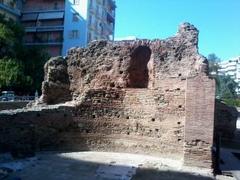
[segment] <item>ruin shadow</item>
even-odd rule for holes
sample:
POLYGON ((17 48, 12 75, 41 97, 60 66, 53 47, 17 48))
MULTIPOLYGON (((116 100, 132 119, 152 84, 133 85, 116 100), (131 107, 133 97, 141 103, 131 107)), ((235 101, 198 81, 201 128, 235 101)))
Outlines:
POLYGON ((129 77, 128 76, 127 87, 130 88, 146 88, 148 87, 149 79, 149 71, 147 65, 150 59, 151 55, 151 51, 149 47, 145 46, 138 46, 133 52, 131 55, 130 65, 127 71, 128 71, 129 77))

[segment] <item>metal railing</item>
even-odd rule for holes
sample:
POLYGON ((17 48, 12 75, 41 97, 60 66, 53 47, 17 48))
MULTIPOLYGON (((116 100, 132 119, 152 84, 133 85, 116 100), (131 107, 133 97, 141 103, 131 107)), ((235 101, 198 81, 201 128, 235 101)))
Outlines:
POLYGON ((8 97, 4 97, 0 96, 0 102, 17 102, 32 101, 36 99, 36 97, 34 96, 20 96, 8 97))

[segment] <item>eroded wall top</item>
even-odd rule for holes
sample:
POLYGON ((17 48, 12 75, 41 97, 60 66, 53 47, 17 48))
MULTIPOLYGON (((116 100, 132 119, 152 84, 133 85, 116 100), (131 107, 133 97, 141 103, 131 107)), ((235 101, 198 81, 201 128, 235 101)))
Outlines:
POLYGON ((177 34, 173 37, 168 38, 164 40, 147 40, 125 41, 116 42, 100 41, 95 41, 89 44, 88 48, 74 48, 70 49, 65 60, 59 57, 51 59, 45 66, 45 79, 43 83, 43 94, 42 98, 43 102, 51 104, 62 102, 78 98, 88 89, 115 88, 147 88, 154 89, 162 87, 169 78, 175 78, 184 79, 195 76, 201 72, 207 72, 207 62, 205 58, 198 54, 198 30, 192 25, 188 23, 184 23, 179 26, 177 34))

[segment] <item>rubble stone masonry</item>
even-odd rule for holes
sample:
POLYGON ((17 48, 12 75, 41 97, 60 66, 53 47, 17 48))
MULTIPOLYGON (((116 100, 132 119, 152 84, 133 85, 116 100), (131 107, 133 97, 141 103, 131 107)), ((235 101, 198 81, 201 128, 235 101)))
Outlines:
POLYGON ((0 113, 0 151, 10 151, 16 156, 23 156, 34 153, 35 151, 50 150, 78 151, 89 150, 139 153, 178 159, 183 161, 185 165, 211 168, 211 149, 213 142, 214 104, 215 82, 207 76, 207 62, 205 58, 198 54, 198 31, 192 24, 185 23, 180 26, 176 36, 163 40, 144 40, 115 42, 99 41, 92 42, 87 48, 71 48, 66 58, 57 57, 49 60, 45 66, 45 77, 42 87, 43 94, 39 101, 35 102, 26 109, 0 113))

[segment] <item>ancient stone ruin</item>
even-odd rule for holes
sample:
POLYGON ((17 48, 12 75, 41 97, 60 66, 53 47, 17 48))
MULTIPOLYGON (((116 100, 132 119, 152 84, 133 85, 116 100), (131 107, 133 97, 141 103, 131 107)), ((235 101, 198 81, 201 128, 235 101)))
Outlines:
POLYGON ((180 26, 176 36, 163 40, 144 40, 115 42, 99 41, 93 42, 86 48, 72 48, 65 58, 59 57, 50 59, 45 66, 45 77, 42 87, 42 95, 39 101, 34 103, 26 109, 0 113, 0 151, 10 151, 16 156, 28 155, 36 151, 49 150, 80 151, 100 151, 125 152, 147 154, 182 160, 185 165, 211 168, 212 162, 212 150, 214 127, 215 82, 208 77, 208 65, 206 59, 198 53, 198 31, 192 24, 185 23, 180 26))

